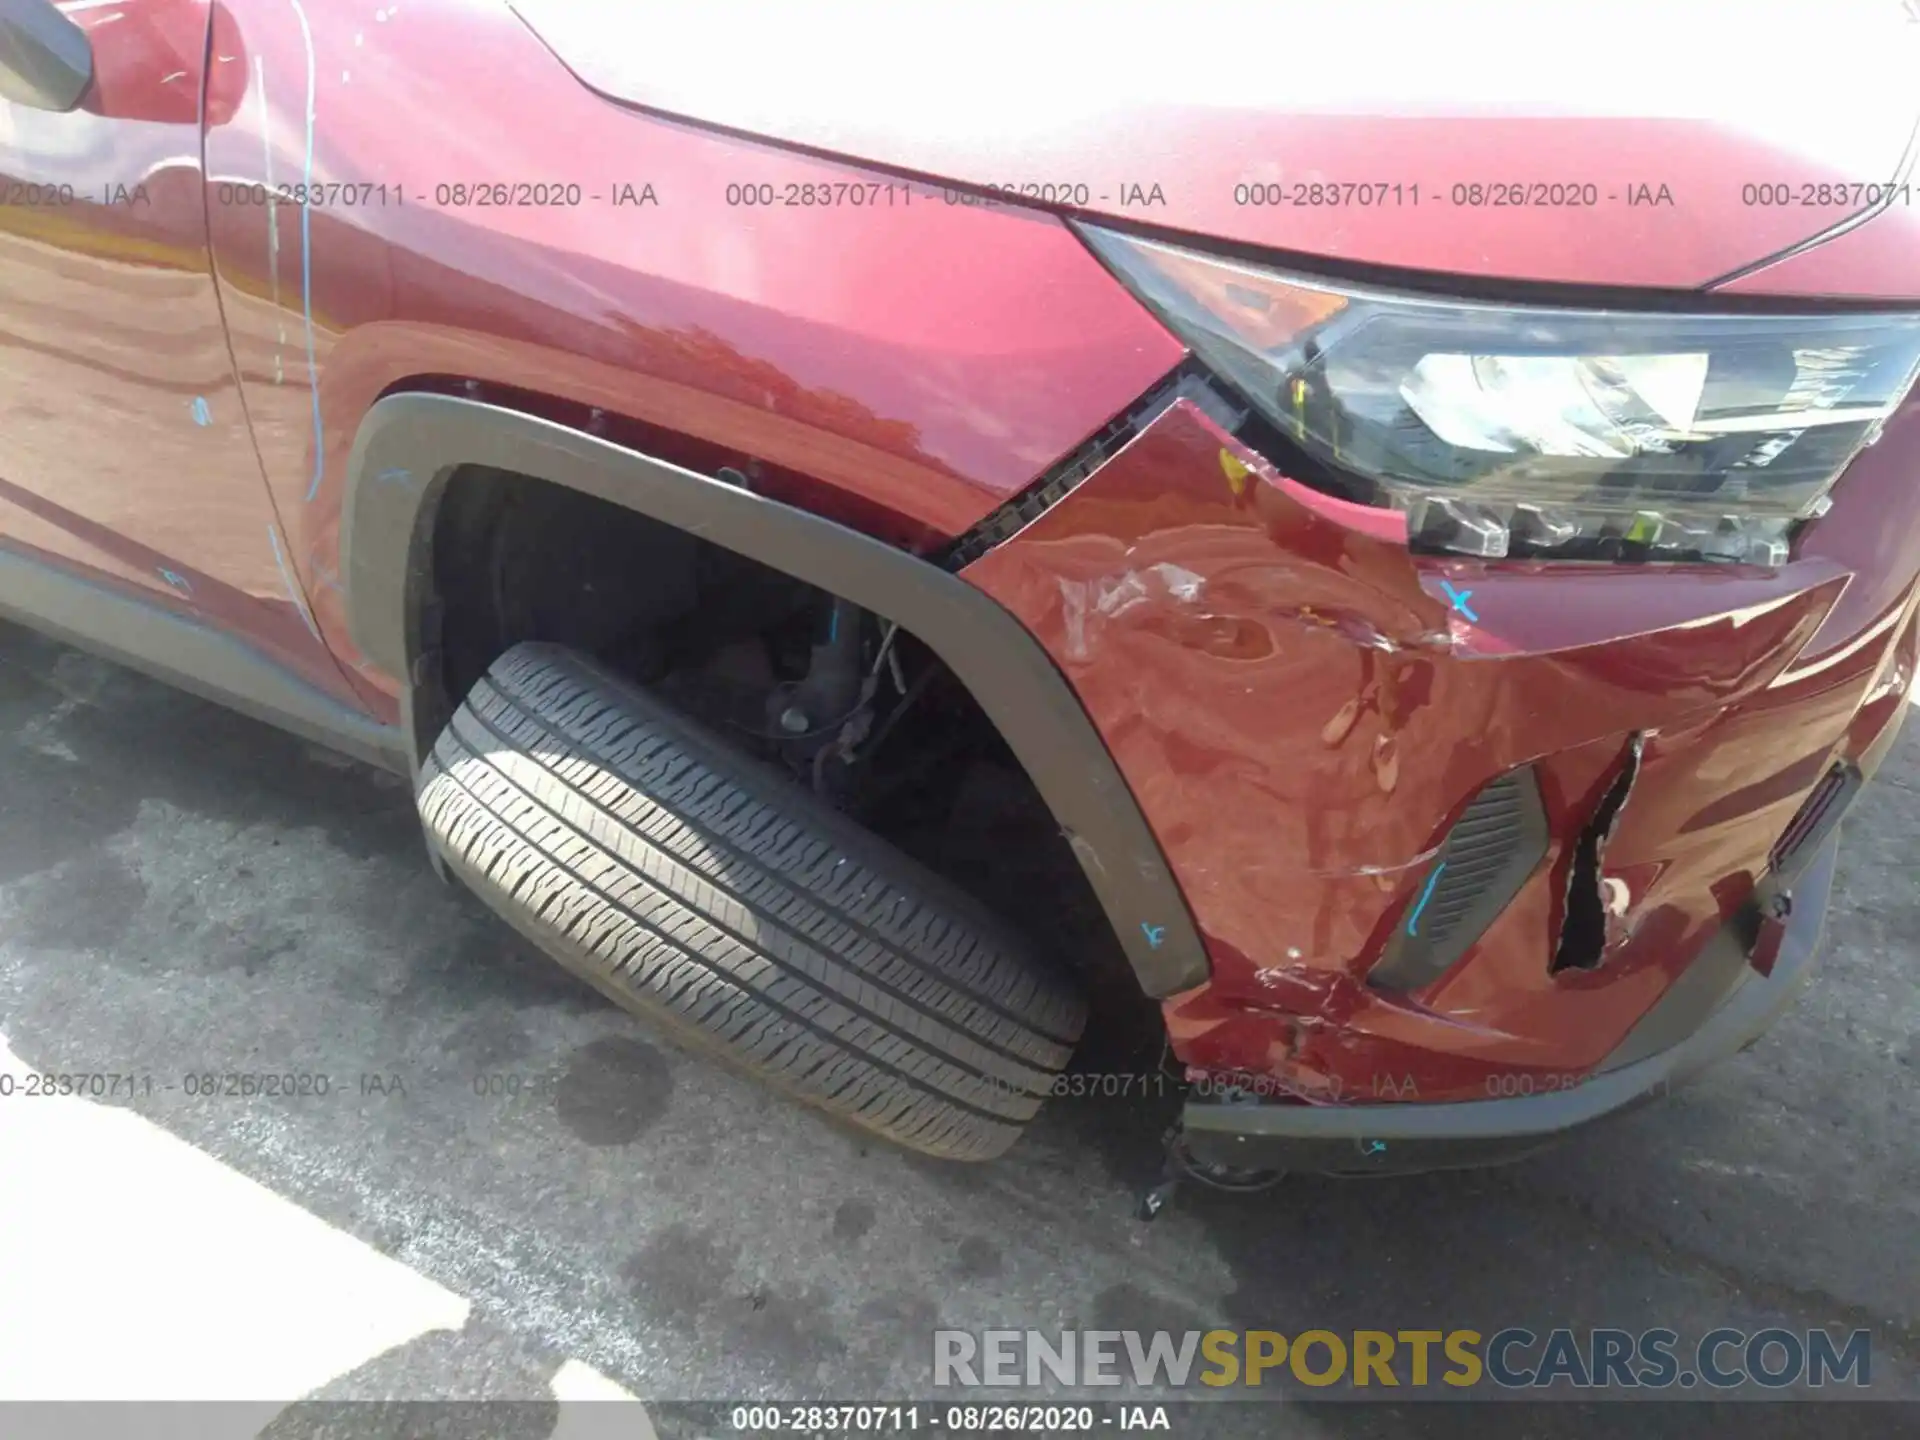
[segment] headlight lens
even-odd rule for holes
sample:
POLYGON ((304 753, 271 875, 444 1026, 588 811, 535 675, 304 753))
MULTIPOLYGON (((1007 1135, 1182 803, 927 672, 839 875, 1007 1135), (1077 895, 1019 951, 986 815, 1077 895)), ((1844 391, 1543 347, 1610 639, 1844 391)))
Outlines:
POLYGON ((1218 375, 1235 385, 1267 420, 1362 499, 1405 511, 1415 546, 1484 556, 1531 555, 1601 559, 1709 559, 1782 564, 1795 523, 1823 512, 1831 484, 1904 397, 1920 368, 1920 315, 1716 315, 1566 309, 1433 299, 1315 281, 1093 227, 1083 228, 1096 251, 1218 375))

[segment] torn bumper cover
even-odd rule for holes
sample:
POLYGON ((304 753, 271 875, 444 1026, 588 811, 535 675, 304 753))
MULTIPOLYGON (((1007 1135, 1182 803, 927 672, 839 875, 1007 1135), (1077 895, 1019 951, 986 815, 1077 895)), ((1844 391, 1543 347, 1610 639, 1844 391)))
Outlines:
POLYGON ((1485 562, 1422 552, 1375 510, 1327 495, 1283 472, 1197 405, 1177 400, 1055 504, 960 572, 1022 620, 1074 687, 1161 846, 1208 953, 1206 981, 1160 996, 1170 1048, 1197 1087, 1193 1145, 1228 1164, 1371 1170, 1500 1158, 1643 1096, 1756 1032, 1818 926, 1810 872, 1790 914, 1779 905, 1785 858, 1826 853, 1823 825, 1899 734, 1920 654, 1920 398, 1850 467, 1827 514, 1803 529, 1784 565, 1485 562), (1241 1159, 1264 1136, 1289 1155, 1241 1159), (1745 971, 1770 989, 1727 992, 1745 971), (1404 1108, 1403 1131, 1367 1117, 1404 1108), (1214 1109, 1223 1093, 1261 1103, 1214 1109), (1446 1158, 1422 1161, 1429 1133, 1446 1158))
POLYGON ((1188 1102, 1181 1118, 1188 1155, 1203 1166, 1355 1175, 1396 1174, 1498 1163, 1524 1157, 1560 1140, 1570 1132, 1661 1097, 1702 1070, 1754 1043, 1809 979, 1816 963, 1835 864, 1839 833, 1831 829, 1792 884, 1792 904, 1769 975, 1763 975, 1748 961, 1756 917, 1743 914, 1730 921, 1600 1066, 1565 1089, 1500 1099, 1436 1104, 1334 1105, 1188 1102))

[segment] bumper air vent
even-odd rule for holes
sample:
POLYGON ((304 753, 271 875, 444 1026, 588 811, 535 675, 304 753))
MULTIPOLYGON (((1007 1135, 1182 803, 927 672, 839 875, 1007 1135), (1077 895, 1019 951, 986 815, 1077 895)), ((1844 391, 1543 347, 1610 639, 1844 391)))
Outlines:
POLYGON ((1769 857, 1769 869, 1778 884, 1790 883, 1803 863, 1817 853, 1831 833, 1862 784, 1860 771, 1850 763, 1839 763, 1826 772, 1772 848, 1769 857))
POLYGON ((1547 852, 1548 828, 1536 777, 1529 767, 1498 776, 1475 796, 1447 834, 1419 889, 1369 976, 1369 983, 1383 989, 1412 990, 1433 981, 1461 957, 1520 890, 1547 852))

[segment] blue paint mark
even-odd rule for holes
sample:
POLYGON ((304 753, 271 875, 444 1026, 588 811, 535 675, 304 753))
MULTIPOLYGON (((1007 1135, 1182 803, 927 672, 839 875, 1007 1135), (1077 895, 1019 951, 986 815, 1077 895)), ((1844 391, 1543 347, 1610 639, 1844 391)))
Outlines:
POLYGON ((169 586, 184 593, 191 594, 191 587, 188 581, 176 572, 165 568, 158 568, 157 573, 169 586))
POLYGON ((276 526, 268 524, 268 533, 285 588, 295 604, 314 639, 324 644, 315 622, 307 607, 303 593, 294 579, 276 526))
POLYGON ((309 556, 310 568, 319 587, 323 589, 330 589, 343 594, 337 575, 329 571, 316 556, 309 556))
POLYGON ((210 407, 205 397, 197 397, 192 402, 191 411, 194 422, 199 426, 204 427, 211 425, 211 416, 210 407))
POLYGON ((1443 861, 1431 874, 1419 899, 1408 921, 1407 931, 1408 935, 1417 935, 1417 923, 1429 901, 1438 881, 1447 866, 1443 861))
POLYGON ((1387 1147, 1386 1142, 1375 1140, 1362 1140, 1360 1144, 1361 1154, 1368 1155, 1384 1152, 1387 1147))
POLYGON ((1165 926, 1153 926, 1141 921, 1141 928, 1151 948, 1158 949, 1164 941, 1165 926))
POLYGON ((301 210, 302 298, 314 439, 314 468, 306 498, 310 502, 318 492, 324 468, 324 438, 317 381, 317 363, 311 291, 311 209, 305 197, 312 193, 316 93, 314 49, 308 20, 300 0, 289 0, 301 26, 306 53, 307 94, 305 116, 305 147, 301 210))
POLYGON ((837 640, 839 611, 838 606, 830 608, 829 644, 837 640))
POLYGON ((1471 622, 1478 623, 1480 617, 1467 605, 1473 592, 1469 590, 1461 591, 1456 589, 1451 582, 1442 581, 1452 609, 1460 613, 1471 622))
POLYGON ((376 478, 379 482, 407 484, 411 482, 411 473, 409 469, 401 468, 391 468, 378 473, 376 478))

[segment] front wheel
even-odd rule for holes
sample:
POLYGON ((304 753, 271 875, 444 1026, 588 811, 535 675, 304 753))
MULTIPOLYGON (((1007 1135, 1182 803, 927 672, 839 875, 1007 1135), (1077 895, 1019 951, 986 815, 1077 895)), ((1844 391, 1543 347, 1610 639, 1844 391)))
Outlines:
POLYGON ((832 809, 576 652, 531 642, 508 651, 473 688, 442 734, 420 776, 417 801, 431 840, 466 885, 545 951, 637 1015, 663 1023, 806 1102, 903 1145, 949 1159, 986 1160, 1009 1148, 1067 1063, 1085 1023, 1085 1002, 1069 982, 1043 967, 981 906, 832 809))

